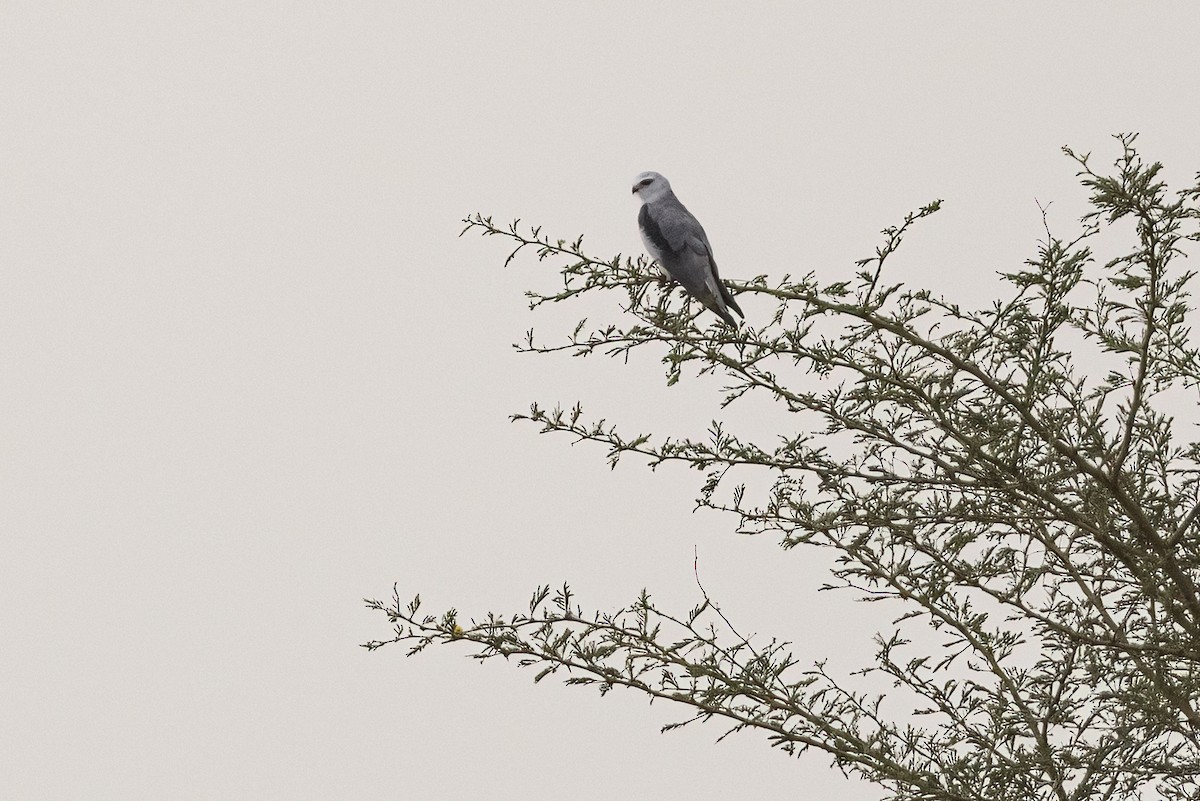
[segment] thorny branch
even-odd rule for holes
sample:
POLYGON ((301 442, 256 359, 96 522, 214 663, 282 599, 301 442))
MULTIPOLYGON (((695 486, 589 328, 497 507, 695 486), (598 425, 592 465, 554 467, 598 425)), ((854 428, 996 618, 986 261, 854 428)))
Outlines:
POLYGON ((531 409, 513 418, 607 448, 610 465, 634 455, 654 466, 679 462, 706 473, 698 504, 737 515, 739 533, 777 535, 784 547, 832 548, 837 561, 826 589, 848 589, 866 600, 892 600, 902 612, 878 639, 875 663, 854 676, 834 678, 819 660, 805 670, 790 643, 741 637, 708 596, 687 615, 671 615, 643 596, 624 610, 584 614, 566 586, 555 595, 540 587, 526 613, 460 625, 453 609, 439 618, 418 615, 419 601, 367 602, 390 618, 395 636, 367 648, 405 641, 413 654, 434 643, 470 642, 481 660, 499 656, 606 691, 619 685, 692 707, 694 720, 725 719, 733 731, 758 730, 786 751, 823 750, 842 768, 885 786, 895 799, 1133 799, 1150 786, 1168 798, 1195 798, 1200 759, 1200 442, 1180 443, 1179 393, 1197 403, 1200 352, 1190 344, 1190 272, 1177 269, 1187 242, 1195 242, 1200 184, 1172 196, 1155 165, 1140 160, 1133 135, 1120 135, 1121 154, 1110 176, 1068 148, 1093 206, 1074 239, 1046 236, 1035 257, 1003 277, 1011 291, 986 309, 967 310, 933 292, 885 283, 885 267, 913 226, 938 210, 936 201, 905 217, 850 280, 824 285, 812 274, 727 282, 734 293, 774 307, 759 326, 699 328, 706 319, 660 282, 645 259, 594 260, 572 243, 475 215, 465 228, 514 243, 506 265, 526 249, 557 263, 562 284, 554 291, 528 293, 531 308, 615 292, 627 322, 590 327, 584 319, 561 341, 546 344, 531 331, 517 348, 526 353, 618 356, 653 351, 665 365, 668 385, 698 373, 724 377, 722 408, 753 394, 772 398, 784 416, 775 441, 755 441, 714 420, 705 437, 625 435, 604 419, 588 421, 581 406, 531 409), (1134 246, 1100 265, 1091 249, 1095 236, 1131 219, 1134 246), (770 490, 754 501, 737 477, 755 469, 774 477, 770 490), (913 641, 922 627, 944 637, 932 654, 913 641), (871 675, 884 676, 904 694, 880 692, 871 675))

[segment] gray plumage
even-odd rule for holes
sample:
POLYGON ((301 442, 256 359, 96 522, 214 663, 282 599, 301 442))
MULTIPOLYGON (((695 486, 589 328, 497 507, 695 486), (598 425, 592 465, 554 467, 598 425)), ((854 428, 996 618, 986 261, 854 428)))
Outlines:
POLYGON ((646 249, 659 263, 669 276, 683 286, 686 291, 731 326, 738 325, 728 309, 744 318, 744 314, 720 278, 708 239, 701 225, 676 197, 665 177, 655 172, 644 172, 635 179, 632 191, 643 202, 638 217, 640 233, 646 249))

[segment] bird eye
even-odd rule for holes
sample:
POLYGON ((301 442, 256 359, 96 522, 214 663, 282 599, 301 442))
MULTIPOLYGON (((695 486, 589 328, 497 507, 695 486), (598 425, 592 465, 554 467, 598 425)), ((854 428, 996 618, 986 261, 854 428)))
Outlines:
POLYGON ((647 178, 639 182, 639 186, 647 186, 653 182, 653 179, 647 178))

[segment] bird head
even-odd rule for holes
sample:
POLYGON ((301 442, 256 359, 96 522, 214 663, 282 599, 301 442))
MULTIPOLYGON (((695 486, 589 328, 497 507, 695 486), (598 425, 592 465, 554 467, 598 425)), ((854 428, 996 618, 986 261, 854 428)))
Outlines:
POLYGON ((655 172, 643 172, 635 179, 632 189, 633 194, 638 196, 643 203, 652 202, 672 192, 670 185, 664 176, 655 172))

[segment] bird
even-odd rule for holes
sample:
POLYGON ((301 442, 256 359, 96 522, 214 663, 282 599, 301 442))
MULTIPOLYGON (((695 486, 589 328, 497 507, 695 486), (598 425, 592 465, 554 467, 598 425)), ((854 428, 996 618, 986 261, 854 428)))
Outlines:
POLYGON ((683 286, 686 292, 716 314, 729 326, 736 327, 737 323, 730 313, 730 308, 744 319, 744 315, 734 298, 720 278, 709 241, 701 224, 676 197, 667 179, 657 172, 648 171, 636 176, 632 190, 641 202, 638 220, 641 237, 648 252, 657 260, 668 276, 683 286))

